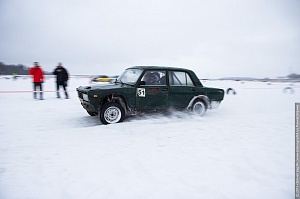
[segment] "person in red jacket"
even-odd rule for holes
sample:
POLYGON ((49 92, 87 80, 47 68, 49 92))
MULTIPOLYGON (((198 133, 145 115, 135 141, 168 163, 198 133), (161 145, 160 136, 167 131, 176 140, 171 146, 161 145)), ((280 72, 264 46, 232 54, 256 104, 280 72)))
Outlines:
POLYGON ((44 73, 41 67, 40 67, 38 62, 34 62, 34 66, 29 69, 29 74, 32 75, 33 81, 34 98, 35 100, 37 97, 37 90, 36 92, 37 87, 39 87, 40 99, 43 100, 43 92, 42 85, 44 78, 44 73))

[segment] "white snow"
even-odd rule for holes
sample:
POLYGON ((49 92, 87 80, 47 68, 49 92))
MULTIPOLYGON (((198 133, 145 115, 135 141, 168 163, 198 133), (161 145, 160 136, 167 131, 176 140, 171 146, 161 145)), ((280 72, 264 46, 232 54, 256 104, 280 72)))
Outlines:
MULTIPOLYGON (((31 92, 13 93, 0 93, 1 110, 0 115, 0 199, 7 199, 157 199, 197 199, 201 198, 214 199, 239 198, 248 199, 283 199, 294 198, 294 171, 295 145, 294 112, 295 102, 300 101, 300 83, 293 83, 294 94, 283 93, 283 89, 291 83, 273 83, 269 85, 265 82, 203 81, 204 85, 225 88, 233 87, 238 95, 226 95, 218 109, 210 111, 203 117, 197 117, 177 112, 170 115, 147 115, 127 118, 123 123, 108 125, 101 125, 98 118, 89 116, 81 106, 75 91, 75 87, 88 84, 89 78, 73 78, 69 81, 70 99, 57 99, 54 91, 44 93, 45 100, 33 100, 31 92)), ((0 91, 31 91, 32 85, 30 78, 14 80, 2 78, 0 82, 0 91)), ((44 83, 45 91, 55 90, 54 79, 50 78, 44 83)))

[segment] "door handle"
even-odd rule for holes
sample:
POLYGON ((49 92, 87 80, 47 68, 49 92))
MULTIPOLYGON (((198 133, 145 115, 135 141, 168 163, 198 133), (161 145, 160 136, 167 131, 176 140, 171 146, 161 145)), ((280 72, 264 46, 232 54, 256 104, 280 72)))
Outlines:
POLYGON ((192 91, 195 91, 195 88, 191 88, 192 91))
POLYGON ((162 91, 168 91, 168 88, 162 88, 162 91))

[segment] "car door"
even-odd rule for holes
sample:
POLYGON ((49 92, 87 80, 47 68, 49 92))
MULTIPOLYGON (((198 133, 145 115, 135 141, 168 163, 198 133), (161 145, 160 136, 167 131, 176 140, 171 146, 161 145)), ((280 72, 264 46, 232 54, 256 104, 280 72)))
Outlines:
POLYGON ((149 70, 144 73, 144 75, 141 79, 140 83, 138 84, 136 97, 137 107, 138 109, 143 111, 158 110, 162 110, 167 109, 169 105, 168 100, 169 89, 166 83, 166 71, 149 70))
POLYGON ((171 107, 175 109, 181 109, 186 108, 193 97, 197 95, 196 88, 190 77, 188 73, 181 71, 170 71, 168 72, 169 86, 169 102, 171 107))

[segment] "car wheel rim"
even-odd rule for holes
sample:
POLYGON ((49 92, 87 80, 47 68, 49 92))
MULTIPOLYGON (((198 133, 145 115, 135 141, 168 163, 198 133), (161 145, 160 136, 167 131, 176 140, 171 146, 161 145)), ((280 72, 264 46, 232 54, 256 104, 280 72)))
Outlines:
POLYGON ((117 107, 116 107, 112 106, 114 107, 109 107, 109 108, 105 110, 104 115, 105 120, 109 123, 118 123, 116 122, 120 121, 121 117, 121 110, 117 107))
POLYGON ((205 110, 204 104, 200 102, 196 102, 194 105, 193 112, 197 115, 203 115, 203 114, 205 110))

